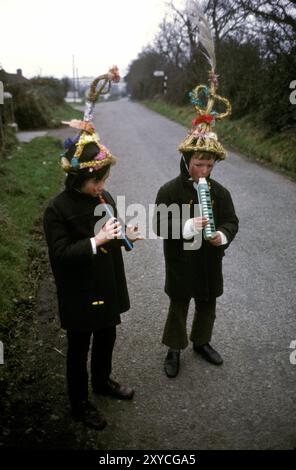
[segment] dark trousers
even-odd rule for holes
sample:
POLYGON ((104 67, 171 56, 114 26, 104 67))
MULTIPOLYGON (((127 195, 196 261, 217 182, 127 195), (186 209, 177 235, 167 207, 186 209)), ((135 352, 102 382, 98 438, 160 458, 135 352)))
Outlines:
MULTIPOLYGON (((186 326, 190 299, 180 300, 175 300, 171 299, 169 309, 168 315, 165 326, 162 341, 168 347, 175 349, 185 349, 188 344, 187 331, 186 326)), ((195 299, 195 310, 190 339, 195 345, 201 345, 210 342, 216 315, 216 298, 212 298, 207 301, 195 299)))
POLYGON ((91 355, 91 380, 93 389, 99 388, 107 382, 112 370, 112 355, 116 337, 116 326, 104 329, 99 331, 91 332, 72 331, 67 330, 68 345, 67 358, 67 377, 68 393, 71 404, 74 405, 84 400, 88 400, 88 379, 87 364, 91 335, 93 335, 91 355))

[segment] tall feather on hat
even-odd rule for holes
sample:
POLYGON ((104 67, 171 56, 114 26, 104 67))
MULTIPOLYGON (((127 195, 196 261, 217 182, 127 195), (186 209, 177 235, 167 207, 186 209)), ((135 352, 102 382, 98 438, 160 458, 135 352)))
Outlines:
POLYGON ((218 83, 218 76, 216 73, 216 59, 214 41, 210 26, 206 17, 199 3, 193 0, 187 0, 186 10, 192 25, 197 27, 199 43, 202 51, 210 66, 209 77, 209 86, 205 85, 198 85, 189 94, 191 101, 197 113, 196 118, 192 121, 193 127, 179 147, 180 153, 203 151, 214 155, 217 161, 225 159, 226 152, 219 142, 216 133, 212 130, 216 120, 222 120, 231 114, 231 104, 227 99, 216 94, 218 83), (225 113, 218 113, 213 108, 216 101, 223 103, 226 108, 225 113))

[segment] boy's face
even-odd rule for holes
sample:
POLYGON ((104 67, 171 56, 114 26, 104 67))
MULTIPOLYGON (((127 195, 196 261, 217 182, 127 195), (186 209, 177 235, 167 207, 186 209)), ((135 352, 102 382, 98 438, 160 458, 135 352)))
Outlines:
POLYGON ((199 155, 194 154, 191 158, 189 164, 189 168, 188 166, 190 176, 191 176, 194 181, 198 182, 199 178, 203 177, 205 178, 209 177, 213 168, 215 163, 215 159, 211 157, 210 157, 206 159, 202 158, 202 160, 199 155))
POLYGON ((104 189, 105 185, 105 181, 106 181, 109 175, 109 170, 108 173, 100 180, 96 180, 95 178, 91 178, 85 181, 85 182, 81 188, 81 192, 90 195, 94 197, 99 197, 102 193, 104 189))

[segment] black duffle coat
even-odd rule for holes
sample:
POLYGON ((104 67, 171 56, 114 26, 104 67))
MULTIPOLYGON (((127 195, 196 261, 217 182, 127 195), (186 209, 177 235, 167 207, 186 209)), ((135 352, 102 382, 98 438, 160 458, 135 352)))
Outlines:
MULTIPOLYGON (((169 229, 174 222, 175 229, 179 224, 179 239, 173 239, 170 229, 167 238, 163 240, 166 272, 165 281, 165 292, 171 299, 178 300, 193 298, 204 300, 222 295, 223 289, 222 260, 226 250, 238 232, 238 222, 231 196, 228 190, 210 177, 208 181, 210 188, 214 219, 217 231, 221 231, 226 235, 228 244, 223 246, 215 247, 203 238, 201 248, 193 250, 184 250, 184 243, 192 243, 192 240, 188 241, 184 240, 182 234, 184 223, 181 218, 177 220, 169 219, 169 229)), ((180 208, 180 215, 182 204, 191 205, 190 217, 194 216, 194 204, 198 204, 197 192, 190 180, 184 175, 185 171, 181 163, 181 174, 161 187, 157 194, 156 205, 164 204, 168 206, 176 203, 180 208)), ((155 216, 155 230, 159 236, 159 220, 155 216)))
MULTIPOLYGON (((66 189, 49 203, 44 215, 44 229, 47 242, 50 261, 56 284, 60 319, 62 328, 80 331, 94 331, 113 326, 120 323, 120 313, 127 311, 130 307, 120 240, 112 240, 97 249, 97 254, 93 254, 90 238, 94 237, 94 228, 100 217, 94 215, 95 208, 99 203, 99 199, 72 189, 66 189)), ((109 192, 103 192, 103 199, 114 208, 114 215, 116 216, 115 203, 109 192)))

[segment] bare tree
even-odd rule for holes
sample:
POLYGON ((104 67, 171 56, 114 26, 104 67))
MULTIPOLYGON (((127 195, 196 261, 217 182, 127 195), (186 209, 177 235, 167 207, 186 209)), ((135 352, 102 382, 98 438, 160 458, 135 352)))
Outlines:
POLYGON ((296 4, 295 0, 291 1, 287 0, 239 0, 238 2, 241 9, 243 9, 247 14, 252 15, 253 21, 257 27, 257 34, 261 35, 263 42, 263 47, 268 58, 269 56, 285 53, 296 47, 296 4))
POLYGON ((205 13, 208 17, 212 25, 214 33, 214 37, 217 44, 229 37, 236 36, 236 37, 240 36, 245 32, 246 20, 248 13, 238 7, 238 4, 236 0, 209 0, 205 6, 205 13))
POLYGON ((248 13, 252 13, 257 19, 261 19, 266 22, 276 23, 285 33, 290 34, 292 31, 296 36, 296 1, 282 0, 264 0, 266 1, 258 0, 242 0, 238 2, 242 8, 248 13))
POLYGON ((178 20, 175 16, 171 20, 166 16, 160 26, 159 32, 154 42, 154 46, 157 51, 164 56, 169 64, 173 64, 177 69, 181 69, 184 64, 186 60, 187 54, 187 50, 186 39, 184 35, 184 31, 179 27, 178 20))
POLYGON ((180 20, 181 27, 184 29, 187 35, 189 45, 192 53, 195 50, 198 42, 197 37, 198 31, 197 22, 192 22, 192 10, 193 12, 196 4, 196 17, 198 17, 198 12, 202 9, 207 16, 213 30, 214 39, 217 45, 218 44, 227 37, 234 35, 242 34, 245 28, 245 20, 249 13, 239 9, 236 0, 207 0, 203 1, 199 0, 190 0, 190 15, 188 15, 188 4, 185 4, 183 9, 176 8, 172 0, 170 6, 171 9, 180 20))

